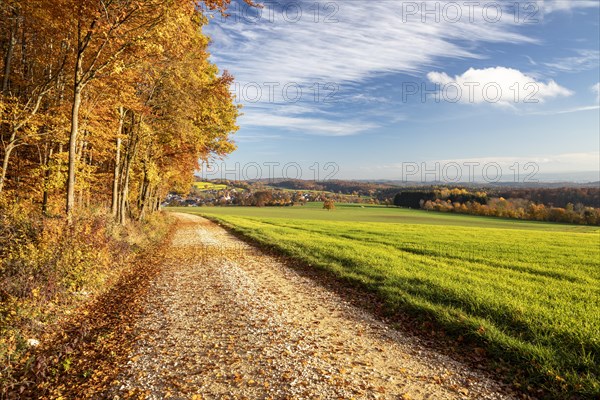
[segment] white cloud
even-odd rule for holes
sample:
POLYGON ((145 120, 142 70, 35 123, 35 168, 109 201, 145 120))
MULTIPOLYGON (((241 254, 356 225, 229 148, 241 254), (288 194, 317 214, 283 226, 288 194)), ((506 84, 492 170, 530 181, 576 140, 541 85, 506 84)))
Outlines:
POLYGON ((574 93, 559 85, 553 80, 543 82, 516 69, 501 67, 478 69, 471 68, 463 74, 452 77, 443 72, 431 72, 427 74, 428 79, 433 83, 440 85, 440 95, 443 101, 477 104, 486 103, 502 106, 512 106, 516 104, 532 104, 541 103, 550 98, 569 96, 574 93))

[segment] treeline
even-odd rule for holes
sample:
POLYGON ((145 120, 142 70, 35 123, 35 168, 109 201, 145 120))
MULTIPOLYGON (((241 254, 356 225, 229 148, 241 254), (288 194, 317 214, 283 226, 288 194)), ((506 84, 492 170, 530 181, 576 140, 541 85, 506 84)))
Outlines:
MULTIPOLYGON (((394 205, 403 207, 420 208, 431 211, 450 212, 475 215, 489 216, 529 220, 594 225, 600 225, 600 208, 589 207, 580 202, 575 204, 569 202, 563 207, 556 207, 535 202, 529 199, 521 198, 488 197, 488 193, 482 191, 472 192, 465 189, 456 188, 450 189, 443 188, 432 190, 418 190, 404 191, 397 194, 394 199, 394 205)), ((564 198, 557 195, 556 189, 534 189, 528 193, 536 193, 541 196, 542 190, 548 190, 552 192, 548 198, 564 198)), ((594 193, 594 189, 583 190, 583 193, 594 193)), ((520 189, 514 193, 523 193, 520 189)), ((571 193, 571 189, 567 189, 567 193, 571 193)))
POLYGON ((595 187, 565 188, 531 188, 517 189, 501 190, 497 192, 496 197, 503 197, 508 199, 517 198, 528 200, 539 204, 543 204, 555 207, 565 208, 569 203, 574 204, 581 204, 589 207, 600 208, 600 184, 595 187))
MULTIPOLYGON (((398 201, 402 207, 420 208, 419 201, 423 199, 435 201, 436 197, 432 194, 434 190, 453 189, 442 186, 411 186, 401 187, 397 184, 360 181, 331 180, 319 182, 304 180, 276 180, 272 182, 257 182, 274 187, 295 190, 305 190, 324 191, 365 196, 372 196, 382 203, 398 201), (396 198, 400 191, 401 197, 396 198)), ((449 199, 453 202, 457 201, 463 203, 469 201, 476 201, 484 205, 487 198, 523 199, 548 206, 564 208, 569 204, 581 204, 588 207, 600 208, 600 185, 593 185, 588 186, 578 185, 571 187, 534 187, 530 188, 514 187, 469 186, 467 192, 456 195, 450 195, 449 199), (484 196, 476 199, 477 192, 484 196)), ((247 184, 245 181, 239 184, 247 184)))
POLYGON ((452 189, 443 188, 434 190, 428 189, 403 191, 396 194, 394 198, 394 205, 402 207, 413 208, 421 208, 425 202, 429 201, 442 200, 449 201, 452 203, 478 202, 480 204, 486 204, 488 200, 487 193, 481 191, 471 192, 465 189, 454 188, 452 189))
POLYGON ((157 208, 160 200, 173 188, 189 186, 199 158, 226 154, 235 149, 229 135, 237 129, 235 122, 238 112, 229 90, 233 78, 209 62, 208 39, 200 30, 206 21, 199 6, 224 11, 230 0, 205 0, 200 4, 187 0, 110 1, 106 0, 60 0, 44 2, 4 0, 0 4, 0 48, 2 52, 0 72, 0 133, 1 143, 0 196, 12 200, 28 200, 38 205, 46 215, 71 215, 76 209, 93 205, 110 206, 114 216, 121 222, 130 217, 140 219, 157 208))
POLYGON ((274 187, 295 190, 309 190, 324 191, 345 194, 368 196, 373 196, 376 192, 391 188, 393 186, 370 182, 335 180, 319 181, 321 182, 302 180, 287 180, 283 181, 278 181, 268 184, 274 187))

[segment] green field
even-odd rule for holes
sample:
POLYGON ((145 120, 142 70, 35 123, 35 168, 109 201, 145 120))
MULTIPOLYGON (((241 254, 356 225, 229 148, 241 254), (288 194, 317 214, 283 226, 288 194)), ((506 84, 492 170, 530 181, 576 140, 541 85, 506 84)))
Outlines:
POLYGON ((221 184, 215 184, 211 182, 194 182, 193 186, 198 189, 202 191, 209 190, 223 190, 227 189, 227 185, 221 184))
POLYGON ((450 334, 466 336, 485 346, 492 358, 507 360, 525 372, 529 384, 538 387, 543 386, 558 394, 578 393, 585 396, 600 395, 600 228, 593 227, 520 221, 390 208, 354 205, 338 205, 335 211, 322 210, 320 203, 299 207, 267 208, 224 207, 169 209, 175 211, 198 213, 220 221, 251 238, 332 273, 340 279, 349 281, 377 294, 393 312, 408 312, 418 318, 432 318, 450 334))

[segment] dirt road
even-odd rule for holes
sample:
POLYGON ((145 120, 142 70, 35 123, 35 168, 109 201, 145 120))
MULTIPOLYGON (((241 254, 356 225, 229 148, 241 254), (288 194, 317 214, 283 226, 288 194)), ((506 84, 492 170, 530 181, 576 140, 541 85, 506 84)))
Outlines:
POLYGON ((180 226, 172 240, 173 256, 167 260, 158 278, 152 282, 145 310, 135 328, 139 333, 131 358, 112 390, 113 398, 124 398, 137 395, 147 398, 211 399, 216 398, 243 399, 309 399, 365 398, 398 399, 452 399, 456 398, 495 399, 508 398, 500 385, 481 373, 426 348, 414 338, 404 336, 365 312, 347 303, 344 299, 274 258, 234 237, 218 225, 197 216, 177 214, 180 226))

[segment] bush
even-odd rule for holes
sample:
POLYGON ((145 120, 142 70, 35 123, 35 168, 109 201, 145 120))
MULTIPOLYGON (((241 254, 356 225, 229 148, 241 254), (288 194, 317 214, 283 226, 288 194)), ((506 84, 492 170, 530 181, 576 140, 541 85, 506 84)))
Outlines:
POLYGON ((163 215, 152 214, 146 222, 121 226, 114 223, 112 217, 104 210, 82 213, 75 216, 72 224, 68 224, 65 219, 44 218, 34 205, 15 204, 4 201, 0 206, 0 361, 5 368, 0 373, 0 397, 4 396, 3 389, 15 384, 12 373, 17 366, 22 365, 30 358, 29 347, 34 344, 57 318, 72 311, 75 307, 105 290, 118 276, 131 257, 159 239, 166 232, 167 222, 163 215))
POLYGON ((335 208, 335 203, 334 201, 330 199, 326 199, 324 202, 323 208, 329 210, 334 210, 335 208))

